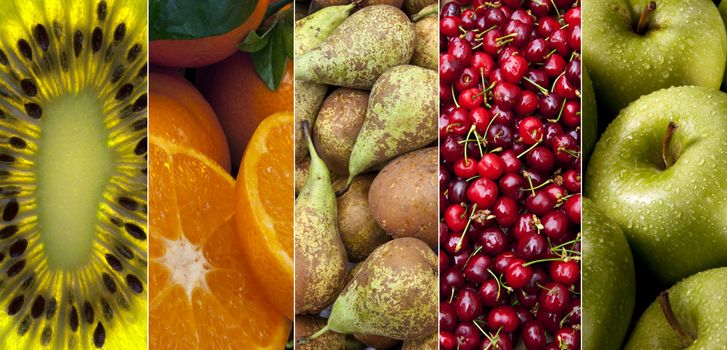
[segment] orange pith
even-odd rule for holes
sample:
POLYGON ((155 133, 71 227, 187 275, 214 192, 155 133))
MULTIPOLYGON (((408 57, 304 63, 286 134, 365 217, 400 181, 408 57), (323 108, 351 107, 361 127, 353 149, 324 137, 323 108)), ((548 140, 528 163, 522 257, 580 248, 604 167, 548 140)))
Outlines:
POLYGON ((236 208, 236 222, 247 260, 251 266, 256 266, 253 272, 274 306, 291 320, 293 316, 293 208, 294 204, 293 191, 293 114, 289 112, 280 112, 272 115, 265 119, 255 131, 245 152, 238 176, 235 192, 236 208))
POLYGON ((199 152, 157 136, 152 135, 149 142, 150 192, 149 232, 150 258, 149 281, 150 303, 150 349, 283 349, 290 330, 290 323, 271 305, 242 255, 242 249, 233 221, 235 200, 234 193, 234 180, 216 163, 199 152), (177 265, 169 262, 185 262, 177 265))

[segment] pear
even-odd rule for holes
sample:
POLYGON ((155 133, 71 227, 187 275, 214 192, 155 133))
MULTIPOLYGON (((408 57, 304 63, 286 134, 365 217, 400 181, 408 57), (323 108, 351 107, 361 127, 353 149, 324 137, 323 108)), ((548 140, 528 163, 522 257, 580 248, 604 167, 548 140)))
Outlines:
POLYGON ((424 8, 432 4, 438 4, 438 0, 404 0, 403 6, 402 6, 405 12, 410 15, 413 15, 419 12, 424 8))
POLYGON ((415 31, 417 39, 414 53, 410 63, 427 69, 438 70, 439 48, 439 44, 438 27, 439 23, 437 15, 437 4, 433 4, 426 7, 417 14, 411 17, 415 23, 415 31))
POLYGON ((347 263, 347 256, 338 232, 336 199, 331 182, 330 175, 324 163, 318 156, 309 135, 309 124, 303 121, 302 126, 304 138, 308 146, 310 157, 310 165, 307 180, 296 199, 294 227, 295 231, 295 314, 318 313, 332 303, 341 290, 345 282, 347 263))
MULTIPOLYGON (((365 346, 351 336, 332 332, 328 333, 313 340, 305 344, 295 346, 295 350, 363 350, 365 346)), ((294 339, 298 339, 310 336, 311 335, 322 328, 326 326, 326 319, 316 316, 307 316, 295 315, 294 339)))
POLYGON ((374 349, 379 350, 383 350, 392 349, 396 347, 398 349, 401 344, 401 340, 398 340, 376 335, 372 335, 354 334, 355 338, 367 346, 374 349))
POLYGON ((307 180, 309 167, 310 167, 310 158, 306 155, 304 159, 300 160, 296 159, 295 168, 295 176, 294 174, 295 182, 295 196, 297 196, 307 180))
POLYGON ((378 79, 371 92, 365 119, 352 150, 349 162, 349 185, 355 176, 364 172, 376 165, 389 160, 399 155, 421 148, 437 140, 438 100, 438 80, 436 71, 410 65, 401 65, 388 70, 378 79))
POLYGON ((363 8, 349 17, 322 43, 317 47, 296 58, 295 78, 299 80, 369 90, 384 71, 391 67, 408 63, 413 55, 416 40, 413 25, 405 14, 398 8, 388 5, 374 5, 363 8))
POLYGON ((371 252, 379 246, 392 239, 385 230, 378 225, 369 209, 369 190, 376 174, 368 174, 357 177, 353 182, 349 190, 344 194, 337 198, 338 208, 338 225, 341 239, 345 247, 350 261, 357 262, 365 260, 371 252))
POLYGON ((318 113, 313 130, 313 141, 316 148, 331 172, 340 175, 348 176, 348 164, 352 149, 365 118, 369 95, 368 91, 345 88, 338 88, 326 97, 318 113))
POLYGON ((415 238, 406 237, 390 241, 377 248, 365 261, 360 269, 335 301, 327 325, 328 330, 340 333, 372 334, 400 340, 422 339, 437 331, 438 289, 438 259, 432 250, 423 242, 415 238))
MULTIPOLYGON (((330 34, 347 18, 356 4, 345 5, 328 7, 295 22, 294 51, 296 57, 318 46, 327 39, 330 34)), ((296 81, 294 94, 295 116, 296 125, 305 120, 312 125, 324 99, 327 89, 326 85, 308 82, 296 81)), ((306 146, 299 133, 295 133, 295 155, 296 159, 302 160, 307 152, 306 146)))
POLYGON ((419 340, 409 340, 404 342, 403 345, 402 350, 438 350, 438 333, 435 332, 431 335, 423 339, 419 340))

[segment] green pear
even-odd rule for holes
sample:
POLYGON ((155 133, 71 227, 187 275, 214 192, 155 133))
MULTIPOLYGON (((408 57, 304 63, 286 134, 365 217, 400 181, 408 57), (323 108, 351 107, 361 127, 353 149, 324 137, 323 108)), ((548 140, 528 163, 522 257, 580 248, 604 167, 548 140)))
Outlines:
MULTIPOLYGON (((295 56, 297 57, 312 49, 317 47, 328 38, 333 31, 347 18, 356 4, 345 5, 328 7, 295 22, 294 49, 295 56)), ((327 87, 323 84, 301 81, 296 79, 294 92, 295 116, 296 125, 300 125, 301 121, 308 121, 312 126, 327 91, 327 87)), ((302 160, 307 153, 306 145, 299 133, 295 133, 295 155, 296 159, 302 160)))
POLYGON ((365 118, 369 95, 368 91, 345 88, 338 88, 325 98, 316 118, 312 136, 315 147, 331 172, 344 176, 348 176, 348 165, 352 149, 365 118))
POLYGON ((416 40, 413 25, 405 14, 397 8, 389 5, 375 5, 363 8, 349 17, 322 43, 317 47, 296 58, 295 78, 299 80, 369 90, 384 71, 391 67, 408 63, 413 55, 416 40))
MULTIPOLYGON (((332 332, 329 332, 307 343, 295 346, 295 350, 363 350, 365 346, 351 336, 332 332)), ((326 319, 316 316, 295 315, 294 339, 296 340, 310 336, 319 330, 325 327, 326 323, 326 319)))
POLYGON ((376 175, 374 174, 367 174, 355 178, 348 191, 337 199, 338 209, 338 225, 341 239, 345 247, 350 261, 357 262, 365 260, 373 250, 391 239, 387 232, 378 225, 369 210, 369 205, 368 196, 371 185, 376 175))
POLYGON ((437 4, 433 4, 428 6, 412 17, 415 23, 415 31, 417 39, 415 49, 410 63, 418 66, 436 71, 438 69, 439 49, 439 44, 438 27, 439 23, 437 15, 437 4))
POLYGON ((438 258, 424 242, 414 238, 400 238, 388 242, 378 248, 367 258, 358 272, 353 276, 353 280, 346 286, 334 303, 327 325, 328 329, 340 333, 374 334, 400 340, 421 339, 437 331, 438 290, 438 258))
POLYGON ((727 144, 727 95, 718 90, 692 86, 684 86, 662 90, 640 98, 623 110, 602 135, 591 156, 584 184, 586 193, 608 217, 618 223, 627 238, 635 256, 642 260, 660 281, 671 284, 689 275, 714 267, 727 266, 727 179, 723 172, 727 167, 727 159, 724 155, 727 144))
POLYGON ((310 157, 310 166, 307 180, 296 199, 294 227, 295 231, 295 314, 318 313, 332 303, 341 290, 345 282, 347 266, 347 258, 344 246, 340 239, 337 226, 337 213, 336 200, 329 173, 323 161, 319 158, 311 141, 307 122, 302 122, 303 135, 308 145, 310 157))
POLYGON ((629 350, 654 349, 666 350, 697 349, 727 349, 727 267, 723 267, 700 272, 685 279, 670 288, 667 293, 662 293, 646 310, 636 324, 624 349, 629 350))
POLYGON ((435 332, 431 335, 423 339, 419 340, 410 340, 404 341, 403 345, 402 350, 438 350, 438 333, 435 332))
POLYGON ((598 114, 595 95, 593 89, 592 82, 585 66, 582 69, 582 109, 581 113, 582 129, 582 140, 583 145, 582 154, 585 159, 587 164, 588 160, 598 138, 598 114))
POLYGON ((434 0, 404 0, 403 8, 408 15, 413 15, 419 12, 424 8, 432 4, 438 4, 438 1, 434 0))
POLYGON ((582 283, 583 287, 582 298, 583 317, 582 326, 582 347, 586 349, 603 350, 620 348, 625 338, 635 304, 635 276, 633 259, 627 240, 618 225, 601 213, 592 201, 584 197, 582 201, 583 236, 582 247, 585 262, 582 266, 582 283))
MULTIPOLYGON (((324 100, 327 89, 327 85, 308 82, 295 81, 294 97, 295 119, 296 125, 300 125, 301 122, 306 121, 312 125, 316 118, 318 112, 324 100)), ((308 151, 307 146, 300 132, 294 132, 295 144, 295 162, 297 163, 303 160, 306 156, 308 151)))
POLYGON ((352 150, 349 162, 349 184, 355 176, 397 156, 423 147, 437 140, 438 100, 438 80, 436 71, 410 65, 403 65, 391 68, 381 75, 371 91, 366 117, 352 150))

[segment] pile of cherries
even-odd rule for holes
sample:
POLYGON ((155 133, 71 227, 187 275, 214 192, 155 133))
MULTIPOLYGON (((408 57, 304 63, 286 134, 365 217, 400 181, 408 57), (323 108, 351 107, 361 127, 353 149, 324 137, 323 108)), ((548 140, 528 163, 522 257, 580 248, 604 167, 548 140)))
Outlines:
POLYGON ((580 103, 581 65, 580 61, 581 13, 579 0, 455 0, 443 6, 440 18, 440 93, 441 107, 439 123, 441 161, 439 174, 440 196, 440 349, 510 349, 522 343, 526 349, 578 349, 580 345, 581 167, 580 140, 580 103))

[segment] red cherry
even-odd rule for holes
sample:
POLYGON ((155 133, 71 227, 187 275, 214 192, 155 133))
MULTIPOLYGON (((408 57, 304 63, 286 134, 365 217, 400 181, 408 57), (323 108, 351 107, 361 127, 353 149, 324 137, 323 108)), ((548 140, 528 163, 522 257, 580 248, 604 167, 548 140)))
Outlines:
POLYGON ((486 178, 478 178, 470 184, 467 190, 467 197, 471 202, 476 203, 479 209, 487 209, 492 206, 497 198, 498 192, 498 187, 493 181, 486 178))
POLYGON ((532 277, 533 273, 531 268, 520 263, 514 263, 507 268, 505 273, 505 277, 508 285, 513 288, 518 289, 525 287, 528 283, 532 277))
POLYGON ((579 225, 581 222, 581 194, 576 194, 566 200, 564 206, 564 210, 568 217, 570 221, 574 224, 579 225))
POLYGON ((524 76, 527 71, 528 67, 528 62, 522 56, 518 55, 512 55, 505 59, 501 66, 503 76, 505 80, 511 83, 518 83, 524 76))
POLYGON ((483 177, 494 181, 498 179, 502 176, 505 171, 506 165, 504 161, 497 155, 492 153, 488 153, 483 156, 477 164, 476 169, 478 174, 483 177))
POLYGON ((519 326, 519 320, 516 311, 512 306, 506 305, 498 305, 491 309, 487 316, 487 323, 490 329, 495 330, 502 328, 502 332, 510 333, 514 332, 519 326))
POLYGON ((561 283, 565 285, 574 285, 578 280, 580 276, 580 268, 578 262, 574 260, 569 260, 565 261, 554 261, 550 263, 549 272, 552 279, 556 282, 561 283))
POLYGON ((519 125, 519 134, 523 142, 527 145, 533 145, 538 142, 542 140, 544 131, 542 122, 537 118, 533 116, 524 118, 519 125))
POLYGON ((562 284, 555 282, 549 282, 544 285, 539 295, 539 302, 542 309, 547 312, 559 314, 569 305, 571 299, 569 290, 562 284))

